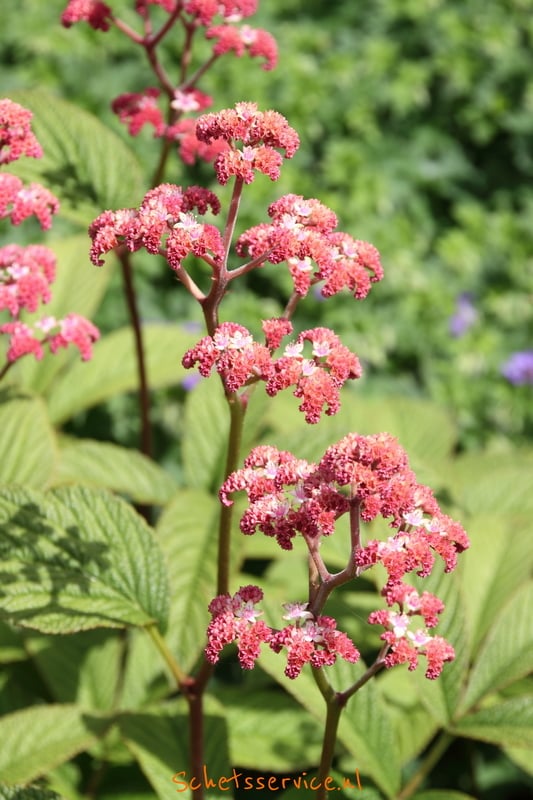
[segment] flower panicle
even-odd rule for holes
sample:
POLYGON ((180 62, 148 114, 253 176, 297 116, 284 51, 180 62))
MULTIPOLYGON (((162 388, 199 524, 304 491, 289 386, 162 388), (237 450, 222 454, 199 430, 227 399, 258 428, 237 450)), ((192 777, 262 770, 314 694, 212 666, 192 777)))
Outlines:
POLYGON ((100 338, 99 330, 88 320, 84 317, 75 313, 71 313, 61 320, 56 320, 54 316, 44 317, 31 325, 17 320, 0 325, 0 332, 9 335, 7 358, 8 363, 12 363, 29 354, 33 354, 36 360, 41 360, 44 355, 44 349, 47 345, 51 353, 56 353, 59 349, 67 347, 72 344, 79 350, 82 360, 87 361, 91 359, 93 354, 92 345, 100 338))
POLYGON ((211 663, 217 663, 223 648, 234 641, 237 645, 239 661, 243 669, 252 669, 260 654, 261 644, 268 644, 274 652, 278 653, 285 648, 287 652, 287 663, 285 674, 292 679, 296 678, 307 663, 315 667, 333 665, 338 656, 354 664, 359 658, 359 652, 347 635, 336 629, 336 621, 330 617, 319 616, 315 619, 307 609, 307 603, 286 604, 287 613, 284 618, 291 620, 290 624, 277 631, 258 618, 263 613, 255 607, 263 598, 263 591, 253 584, 240 588, 234 595, 224 594, 213 599, 208 607, 212 617, 207 632, 208 643, 205 650, 207 660, 211 663))
POLYGON ((327 415, 334 415, 340 407, 340 389, 346 381, 360 377, 362 371, 358 358, 344 346, 333 332, 325 327, 303 331, 292 344, 288 344, 281 356, 275 359, 272 352, 279 347, 283 337, 292 331, 292 323, 283 318, 263 321, 266 345, 256 343, 247 328, 235 323, 222 323, 211 336, 206 336, 184 355, 182 363, 185 368, 191 368, 198 364, 200 375, 207 377, 214 368, 221 375, 227 392, 234 392, 251 382, 265 381, 267 395, 274 396, 284 389, 294 387, 293 395, 301 400, 300 409, 309 423, 317 423, 324 407, 327 415), (310 353, 304 353, 308 342, 310 353))

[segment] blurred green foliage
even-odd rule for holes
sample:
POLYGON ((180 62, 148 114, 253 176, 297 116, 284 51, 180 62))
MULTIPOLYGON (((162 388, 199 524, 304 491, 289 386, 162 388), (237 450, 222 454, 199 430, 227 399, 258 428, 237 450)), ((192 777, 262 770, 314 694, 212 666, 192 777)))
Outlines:
MULTIPOLYGON (((367 0, 349 3, 320 0, 273 0, 262 3, 254 24, 270 29, 278 41, 281 61, 274 73, 264 73, 257 64, 227 56, 201 82, 219 109, 244 98, 281 111, 299 132, 303 143, 296 159, 286 164, 279 184, 259 180, 245 194, 240 224, 244 228, 265 218, 267 205, 285 191, 319 198, 339 214, 340 228, 374 243, 381 251, 387 276, 366 301, 354 304, 346 295, 323 303, 313 299, 303 305, 299 318, 300 327, 327 324, 358 353, 366 366, 365 392, 399 391, 430 396, 451 408, 461 428, 460 449, 489 443, 497 449, 533 433, 531 389, 511 386, 499 371, 511 353, 531 347, 533 328, 533 187, 533 1, 367 0), (449 327, 458 297, 468 292, 478 317, 461 337, 451 337, 449 327)), ((85 107, 125 138, 126 134, 110 111, 110 101, 119 93, 153 85, 143 59, 116 30, 101 35, 83 24, 68 32, 58 24, 62 1, 4 0, 1 54, 3 91, 44 86, 85 107)), ((198 314, 161 264, 156 270, 150 260, 146 269, 138 268, 146 317, 197 318, 198 314)), ((271 267, 250 278, 251 288, 270 298, 273 313, 283 305, 290 283, 283 269, 271 267)), ((149 171, 157 162, 157 144, 146 130, 133 144, 149 171)), ((120 293, 111 291, 98 320, 104 328, 116 327, 120 293)), ((257 316, 258 301, 250 294, 231 302, 228 317, 239 305, 243 324, 257 316)), ((182 41, 170 38, 166 46, 165 60, 170 71, 182 41)), ((117 0, 112 7, 134 22, 129 2, 117 0)), ((167 179, 181 182, 184 169, 175 159, 167 179)), ((197 168, 197 181, 211 180, 209 167, 197 168)))

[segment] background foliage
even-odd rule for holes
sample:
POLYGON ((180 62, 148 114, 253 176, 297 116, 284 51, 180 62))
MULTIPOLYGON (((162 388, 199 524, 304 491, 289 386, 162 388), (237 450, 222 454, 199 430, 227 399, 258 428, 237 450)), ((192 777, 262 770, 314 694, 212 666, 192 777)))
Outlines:
MULTIPOLYGON (((341 737, 340 774, 362 767, 369 788, 358 797, 395 797, 394 763, 409 777, 420 753, 442 729, 454 740, 427 787, 487 798, 522 798, 531 791, 532 703, 531 548, 532 385, 514 386, 500 374, 511 353, 531 348, 533 283, 533 158, 533 2, 529 0, 360 0, 350 3, 303 0, 263 1, 256 23, 274 33, 280 48, 280 66, 271 74, 227 57, 200 87, 214 96, 217 110, 245 98, 280 111, 299 132, 303 145, 276 185, 258 180, 245 195, 240 226, 255 224, 273 198, 290 191, 318 198, 338 212, 342 229, 374 243, 382 253, 386 276, 363 304, 346 297, 303 303, 299 326, 329 325, 361 358, 367 370, 355 390, 345 394, 342 412, 309 433, 287 396, 269 406, 255 397, 244 446, 263 440, 311 459, 348 430, 394 432, 408 451, 420 480, 431 484, 467 529, 474 545, 450 594, 444 631, 462 654, 437 687, 418 684, 402 670, 383 675, 372 690, 353 701, 341 737), (477 316, 463 336, 451 336, 450 319, 467 292, 477 316)), ((105 334, 90 365, 54 358, 41 365, 22 362, 0 408, 1 480, 31 487, 31 499, 46 515, 60 514, 65 483, 81 482, 103 503, 100 486, 164 508, 155 524, 172 581, 168 642, 190 668, 200 650, 215 566, 205 559, 213 529, 209 515, 223 466, 225 408, 211 385, 201 384, 190 394, 182 386, 181 352, 195 339, 199 313, 157 258, 137 259, 137 281, 146 328, 160 468, 127 449, 136 446, 135 374, 119 280, 110 265, 100 272, 88 264, 85 227, 102 208, 137 204, 157 159, 157 148, 147 132, 131 143, 108 108, 114 95, 146 86, 146 66, 114 30, 104 36, 82 25, 69 32, 59 26, 61 0, 4 0, 0 51, 2 94, 17 99, 17 92, 53 92, 58 102, 32 94, 37 134, 45 149, 44 182, 61 196, 63 213, 46 239, 61 261, 53 314, 74 309, 93 316, 105 334), (79 118, 68 101, 89 113, 79 118)), ((0 777, 16 782, 34 780, 44 762, 60 795, 77 800, 96 782, 99 798, 139 800, 169 796, 171 774, 184 762, 183 709, 142 632, 125 633, 101 630, 51 638, 43 627, 23 632, 2 623, 0 637, 2 733, 17 745, 0 756, 0 777), (124 658, 126 667, 121 687, 103 677, 117 674, 124 658), (50 745, 43 755, 38 746, 48 736, 50 745), (29 724, 34 733, 20 749, 29 724)), ((303 770, 316 761, 320 727, 303 709, 321 718, 316 693, 301 680, 274 692, 280 665, 265 657, 262 670, 243 677, 229 657, 218 677, 210 712, 213 758, 220 774, 229 774, 229 764, 276 773, 303 770), (215 745, 228 726, 228 751, 215 745)), ((271 543, 255 537, 237 544, 234 561, 283 601, 306 580, 294 561, 280 558, 271 543)), ((288 289, 285 276, 272 267, 255 274, 223 307, 225 316, 254 329, 260 317, 280 311, 288 289)), ((340 593, 334 613, 370 659, 378 642, 363 624, 375 593, 370 583, 340 593)), ((139 618, 113 571, 103 599, 120 596, 126 625, 139 618)), ((2 241, 35 241, 42 235, 27 222, 21 229, 1 229, 2 241)), ((176 159, 170 180, 192 182, 176 159)), ((194 181, 211 181, 210 168, 199 166, 194 181)), ((10 514, 10 489, 3 495, 1 513, 10 514)), ((181 43, 169 41, 167 57, 171 63, 181 43)), ((331 540, 328 560, 343 564, 331 540)), ((75 586, 67 600, 79 614, 75 586)), ((10 551, 11 574, 18 574, 16 555, 10 551)), ((35 787, 36 800, 54 795, 35 787)), ((126 0, 112 4, 128 16, 126 0)))

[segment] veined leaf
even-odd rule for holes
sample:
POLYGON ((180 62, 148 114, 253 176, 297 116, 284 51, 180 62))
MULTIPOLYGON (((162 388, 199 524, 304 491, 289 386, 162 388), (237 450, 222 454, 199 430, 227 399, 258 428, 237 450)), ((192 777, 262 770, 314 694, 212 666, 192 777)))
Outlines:
POLYGON ((477 704, 482 698, 495 691, 530 673, 533 669, 533 618, 531 611, 533 604, 533 580, 519 588, 496 619, 490 632, 479 651, 476 662, 471 672, 468 687, 459 708, 463 713, 477 704))
MULTIPOLYGON (((136 389, 138 381, 133 335, 130 328, 124 328, 106 336, 95 344, 91 362, 75 362, 67 373, 54 382, 48 399, 50 419, 58 424, 80 411, 91 407, 115 395, 136 389)), ((181 357, 194 340, 180 325, 150 324, 143 327, 145 352, 149 385, 154 388, 177 384, 187 372, 181 365, 181 357)))
POLYGON ((140 452, 109 443, 94 440, 69 438, 60 442, 58 464, 50 484, 56 486, 72 483, 81 483, 89 486, 105 488, 126 494, 138 503, 163 505, 168 502, 177 489, 177 484, 172 477, 154 462, 140 452))
POLYGON ((102 210, 137 206, 142 198, 143 177, 140 165, 132 150, 112 131, 104 125, 92 114, 50 93, 40 90, 12 92, 10 98, 33 112, 32 127, 44 151, 43 159, 22 159, 16 163, 14 171, 23 179, 41 182, 61 200, 61 214, 86 227, 102 210))
POLYGON ((11 392, 9 400, 0 403, 0 483, 19 483, 35 488, 43 488, 54 468, 56 458, 56 441, 46 413, 46 408, 41 399, 23 396, 17 397, 11 392))
POLYGON ((187 485, 194 488, 215 491, 223 481, 223 469, 226 452, 230 417, 229 410, 219 381, 215 378, 200 382, 189 395, 185 405, 183 452, 184 469, 187 485))
POLYGON ((445 728, 455 713, 467 675, 470 648, 468 627, 462 609, 463 605, 460 593, 460 584, 456 574, 445 574, 437 563, 431 575, 424 579, 416 578, 408 582, 414 584, 419 592, 428 591, 434 594, 444 602, 445 607, 438 625, 434 630, 434 634, 445 638, 455 648, 455 658, 452 662, 444 664, 442 673, 437 680, 430 680, 425 677, 425 658, 421 658, 414 678, 416 682, 419 696, 435 720, 445 728))
MULTIPOLYGON (((388 717, 387 710, 376 683, 371 681, 352 697, 341 715, 338 734, 339 741, 353 754, 362 773, 368 774, 380 789, 391 799, 397 793, 399 779, 398 756, 393 737, 393 727, 388 717)), ((283 675, 284 659, 264 646, 258 664, 278 682, 305 708, 323 723, 325 716, 325 706, 324 701, 307 669, 302 672, 296 680, 289 680, 283 675)), ((326 668, 327 677, 337 691, 345 690, 363 675, 365 668, 362 663, 350 664, 339 660, 331 667, 326 668)))
POLYGON ((468 524, 468 534, 471 541, 471 548, 460 557, 458 570, 461 576, 461 588, 466 607, 466 613, 472 628, 473 648, 476 649, 491 627, 507 601, 520 585, 530 577, 533 565, 533 549, 524 547, 523 538, 514 534, 520 520, 512 515, 489 514, 491 515, 475 515, 468 524), (490 540, 490 547, 486 545, 490 540))
MULTIPOLYGON (((185 703, 180 701, 152 708, 147 713, 122 714, 119 719, 119 728, 128 747, 134 755, 160 800, 167 800, 170 794, 185 792, 188 783, 192 777, 189 770, 188 745, 188 723, 185 703)), ((208 797, 228 796, 228 783, 223 791, 209 785, 209 779, 216 784, 220 778, 230 778, 232 774, 228 752, 224 745, 227 740, 227 733, 223 717, 214 714, 207 708, 204 722, 205 738, 205 762, 204 773, 208 797)))
POLYGON ((533 494, 531 490, 531 472, 533 468, 533 454, 529 451, 514 450, 509 456, 480 454, 466 454, 454 460, 454 469, 450 476, 454 496, 461 505, 473 514, 513 515, 517 513, 530 514, 533 510, 533 494))
POLYGON ((227 717, 233 763, 249 769, 280 773, 304 769, 310 764, 319 763, 323 732, 320 724, 313 719, 295 700, 285 693, 257 690, 244 692, 240 689, 218 689, 217 696, 223 704, 227 717))
POLYGON ((214 497, 198 490, 183 490, 178 493, 173 500, 164 510, 157 524, 157 532, 168 570, 171 597, 169 627, 167 638, 170 646, 184 669, 190 669, 205 644, 205 634, 209 620, 208 604, 214 597, 216 584, 218 519, 220 505, 214 497))
POLYGON ((75 703, 88 710, 107 711, 112 709, 119 680, 120 664, 123 646, 119 637, 115 631, 103 630, 90 630, 67 636, 50 637, 32 632, 27 632, 24 637, 25 646, 55 701, 61 703, 75 703))
POLYGON ((4 618, 45 633, 66 633, 98 627, 142 626, 155 622, 165 628, 168 597, 162 557, 151 530, 127 503, 110 494, 81 487, 56 489, 45 495, 28 490, 6 488, 0 492, 0 541, 2 584, 0 591, 0 611, 4 618))
POLYGON ((517 697, 505 702, 485 708, 475 713, 469 714, 461 719, 453 728, 453 732, 461 736, 493 743, 500 746, 523 748, 533 749, 533 695, 522 697, 517 697))
POLYGON ((35 706, 0 717, 0 738, 3 744, 0 750, 0 774, 7 785, 28 782, 42 775, 52 768, 91 746, 109 725, 107 721, 88 714, 76 705, 51 705, 47 706, 35 706))

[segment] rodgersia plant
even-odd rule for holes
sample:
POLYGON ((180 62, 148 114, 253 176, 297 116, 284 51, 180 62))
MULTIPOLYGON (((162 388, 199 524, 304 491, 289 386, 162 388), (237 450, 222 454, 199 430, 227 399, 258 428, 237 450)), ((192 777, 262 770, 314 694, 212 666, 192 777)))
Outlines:
MULTIPOLYGON (((103 210, 89 225, 91 261, 100 268, 113 250, 122 266, 137 343, 144 453, 150 453, 149 400, 142 332, 133 285, 132 255, 142 250, 164 259, 181 285, 202 308, 206 334, 181 356, 183 366, 222 384, 230 421, 224 476, 219 495, 217 578, 212 590, 204 654, 190 671, 184 668, 164 638, 165 594, 160 553, 154 555, 145 581, 135 578, 135 553, 128 553, 128 536, 140 543, 147 554, 157 549, 143 520, 116 499, 106 517, 103 500, 76 488, 60 490, 42 502, 42 517, 50 528, 51 568, 41 579, 61 598, 57 569, 76 576, 72 593, 46 610, 37 607, 27 619, 5 605, 6 617, 46 633, 69 633, 97 626, 137 625, 146 628, 173 675, 180 694, 188 703, 191 790, 195 799, 204 796, 200 778, 206 763, 204 696, 223 650, 235 642, 241 667, 250 671, 266 649, 282 658, 286 677, 297 682, 304 670, 310 670, 326 707, 322 752, 315 786, 317 798, 327 797, 341 710, 378 672, 404 664, 414 671, 422 658, 427 679, 434 680, 454 657, 454 645, 432 632, 445 605, 438 597, 409 583, 412 576, 427 577, 436 568, 450 573, 469 542, 462 526, 443 513, 431 489, 419 483, 399 442, 387 433, 364 435, 349 431, 314 463, 271 445, 257 445, 240 461, 243 426, 252 393, 264 391, 270 398, 289 390, 309 426, 339 412, 342 387, 363 373, 359 360, 330 328, 294 329, 299 307, 312 288, 325 299, 343 292, 359 301, 384 277, 377 248, 338 229, 337 215, 317 199, 286 193, 260 212, 256 225, 237 235, 241 196, 257 178, 277 181, 284 160, 295 156, 300 138, 281 113, 241 100, 232 108, 190 116, 208 108, 212 102, 196 85, 225 52, 262 57, 265 70, 275 67, 277 47, 269 33, 239 24, 256 10, 255 0, 136 0, 141 33, 116 17, 111 6, 96 0, 70 0, 61 18, 66 27, 82 20, 105 33, 112 25, 144 49, 158 85, 116 99, 111 106, 134 137, 147 124, 161 142, 157 169, 143 198, 129 208, 103 210), (248 502, 239 522, 242 534, 270 536, 284 552, 303 539, 309 566, 308 595, 294 597, 290 585, 276 624, 262 611, 263 589, 252 583, 240 586, 232 570, 231 545, 235 499, 244 491, 248 502), (335 690, 327 671, 338 659, 353 664, 361 660, 358 646, 327 611, 332 593, 373 570, 381 575, 380 598, 367 623, 383 628, 379 652, 352 683, 335 690), (261 320, 261 341, 237 320, 220 321, 225 297, 243 277, 258 270, 288 270, 293 286, 281 316, 261 320), (105 591, 92 608, 92 581, 104 581, 108 556, 66 545, 58 532, 80 526, 81 508, 88 510, 91 530, 113 552, 112 519, 121 518, 121 555, 113 588, 123 605, 105 606, 105 591), (210 188, 162 182, 174 150, 187 165, 197 156, 212 163, 218 183, 232 187, 227 208, 210 188), (179 28, 185 37, 178 84, 173 83, 160 60, 158 48, 163 39, 179 28), (331 573, 320 549, 326 537, 344 537, 345 566, 331 573), (193 39, 200 31, 213 46, 210 57, 189 76, 193 39), (155 5, 164 18, 160 28, 154 31, 151 13, 155 5), (385 537, 376 539, 377 520, 385 537), (161 589, 146 590, 152 579, 161 589)), ((0 327, 10 338, 8 362, 30 352, 40 359, 45 341, 52 351, 72 341, 86 358, 98 333, 89 322, 68 316, 52 334, 53 321, 46 318, 36 324, 45 335, 39 340, 18 317, 21 308, 32 310, 47 299, 55 265, 43 247, 12 248, 0 252, 0 300, 15 320, 0 327)), ((5 178, 2 211, 16 225, 29 213, 30 203, 17 180, 5 178)), ((46 191, 31 187, 32 209, 45 229, 58 204, 46 191)), ((24 136, 10 142, 12 157, 41 154, 24 121, 24 136)), ((27 113, 4 100, 8 134, 27 113)), ((12 495, 26 510, 31 499, 12 495)))

